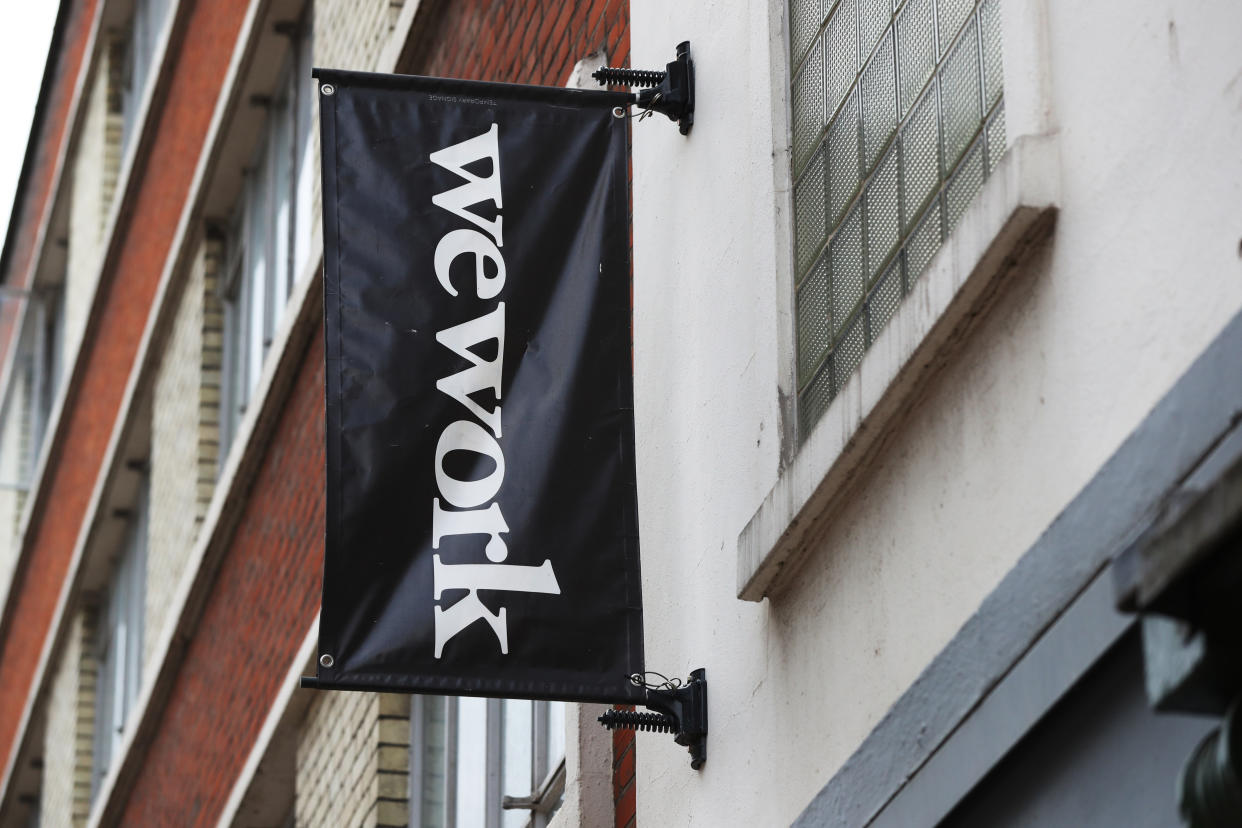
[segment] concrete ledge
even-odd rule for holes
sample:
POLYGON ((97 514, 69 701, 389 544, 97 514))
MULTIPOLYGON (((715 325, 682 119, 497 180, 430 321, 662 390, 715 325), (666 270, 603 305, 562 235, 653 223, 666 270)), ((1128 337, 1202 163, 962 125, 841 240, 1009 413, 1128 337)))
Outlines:
POLYGON ((1022 136, 1013 143, 959 223, 863 359, 860 366, 821 419, 738 538, 738 598, 755 602, 778 591, 813 548, 840 497, 911 399, 936 372, 1019 263, 1051 230, 1059 197, 1060 166, 1055 135, 1022 136))

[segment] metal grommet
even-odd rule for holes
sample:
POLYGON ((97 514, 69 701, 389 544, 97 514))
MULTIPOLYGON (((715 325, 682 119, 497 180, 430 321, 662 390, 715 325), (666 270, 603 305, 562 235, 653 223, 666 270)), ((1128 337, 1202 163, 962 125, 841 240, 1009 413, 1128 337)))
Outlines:
POLYGON ((320 665, 326 668, 331 668, 334 663, 334 659, 332 655, 324 653, 326 654, 321 655, 319 661, 320 665))
POLYGON ((330 96, 335 93, 335 89, 334 85, 330 84, 322 84, 320 88, 321 93, 326 96, 330 96))

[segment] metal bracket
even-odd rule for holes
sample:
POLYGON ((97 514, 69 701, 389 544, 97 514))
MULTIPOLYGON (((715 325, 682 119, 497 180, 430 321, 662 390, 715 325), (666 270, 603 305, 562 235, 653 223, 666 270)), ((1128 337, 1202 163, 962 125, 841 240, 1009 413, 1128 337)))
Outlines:
POLYGON ((688 135, 693 123, 695 105, 694 84, 694 66, 690 56, 689 41, 684 41, 677 46, 675 60, 667 64, 663 72, 610 67, 602 68, 591 74, 601 85, 622 85, 634 87, 645 87, 634 96, 634 104, 649 112, 660 112, 678 124, 681 135, 688 135))
MULTIPOLYGON (((687 683, 667 682, 663 686, 647 687, 645 705, 658 712, 651 713, 617 710, 608 710, 597 719, 609 730, 624 729, 674 733, 674 742, 688 748, 691 758, 691 767, 697 771, 705 764, 708 727, 707 708, 707 690, 705 669, 700 668, 692 671, 687 683)), ((641 677, 632 676, 630 680, 641 684, 641 677)))

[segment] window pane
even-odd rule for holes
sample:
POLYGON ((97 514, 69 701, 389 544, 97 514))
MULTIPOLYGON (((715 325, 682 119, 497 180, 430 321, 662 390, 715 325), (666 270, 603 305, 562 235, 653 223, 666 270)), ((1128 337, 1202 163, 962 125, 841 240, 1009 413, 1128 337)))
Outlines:
POLYGON ((975 29, 972 21, 945 63, 941 73, 941 89, 942 131, 944 143, 945 171, 950 171, 956 164, 978 130, 981 123, 980 103, 981 99, 980 84, 981 80, 975 29))
POLYGON ((829 225, 825 230, 825 237, 829 228, 837 224, 856 193, 860 184, 859 161, 859 138, 861 130, 861 120, 857 93, 852 93, 838 113, 836 119, 829 129, 827 143, 828 153, 826 161, 827 165, 829 200, 827 215, 829 225))
POLYGON ((900 76, 901 112, 903 118, 930 78, 935 65, 935 43, 933 23, 933 0, 909 0, 902 10, 896 26, 900 59, 900 76))
POLYGON ((793 65, 797 65, 811 40, 817 31, 822 18, 822 13, 820 0, 791 0, 790 5, 791 31, 791 59, 793 65))
POLYGON ((938 0, 938 10, 940 54, 943 56, 963 23, 971 12, 974 4, 972 0, 938 0))
MULTIPOLYGON (((222 426, 222 448, 226 451, 237 431, 241 413, 245 406, 245 369, 246 291, 243 284, 244 276, 243 256, 238 254, 228 278, 234 292, 229 298, 225 318, 224 376, 223 383, 226 393, 222 426)), ((233 235, 233 247, 240 247, 243 243, 238 233, 233 235)), ((219 464, 225 462, 223 453, 219 464)))
MULTIPOLYGON (((246 253, 247 261, 243 288, 246 295, 246 328, 242 345, 244 381, 242 397, 239 401, 243 410, 257 384, 262 369, 266 278, 268 270, 268 256, 269 222, 268 203, 269 197, 268 170, 265 164, 261 164, 255 171, 248 188, 246 253)), ((265 158, 265 153, 260 153, 259 158, 265 158)))
MULTIPOLYGON (((502 792, 503 796, 526 797, 531 795, 537 780, 533 780, 533 702, 525 700, 503 700, 503 743, 502 792)), ((502 812, 502 823, 507 828, 521 828, 527 821, 530 812, 523 810, 508 810, 502 812)))
POLYGON ((822 50, 817 41, 810 56, 793 82, 792 93, 794 102, 792 127, 795 172, 801 170, 806 158, 818 142, 824 121, 824 99, 822 50))
POLYGON ((99 621, 97 659, 97 677, 98 683, 95 696, 95 719, 94 750, 92 766, 92 800, 96 794, 110 764, 112 743, 111 733, 112 727, 112 687, 115 682, 108 680, 115 672, 115 655, 112 643, 112 631, 105 618, 101 617, 99 621))
POLYGON ((995 111, 987 128, 988 158, 988 173, 991 173, 1004 150, 1006 142, 1005 129, 1004 106, 1002 105, 995 111))
POLYGON ((548 747, 549 765, 545 770, 545 774, 552 771, 565 757, 565 714, 566 706, 564 702, 549 702, 548 707, 548 747))
MULTIPOLYGON (((294 149, 293 142, 292 101, 283 95, 272 113, 271 161, 273 166, 273 221, 272 234, 273 254, 271 284, 272 303, 266 320, 265 343, 270 343, 283 315, 288 295, 289 275, 291 269, 292 199, 294 149)), ((285 85, 291 82, 287 78, 285 85)))
POLYGON ((797 300, 797 377, 799 384, 808 381, 830 344, 832 332, 829 283, 828 278, 828 256, 820 257, 813 270, 798 289, 797 300))
POLYGON ((127 79, 123 97, 122 150, 127 147, 135 126, 139 107, 145 96, 146 88, 153 73, 154 54, 158 40, 163 31, 169 7, 169 0, 137 0, 131 19, 127 63, 127 79))
POLYGON ((125 725, 137 699, 140 686, 142 668, 147 519, 147 484, 144 478, 110 577, 99 613, 95 651, 98 667, 94 701, 95 726, 92 777, 92 797, 106 776, 125 734, 125 725))
POLYGON ((111 697, 112 701, 112 710, 108 713, 110 721, 109 734, 110 741, 109 756, 115 756, 119 749, 125 721, 129 689, 126 686, 126 666, 131 657, 129 633, 126 622, 122 620, 114 631, 115 660, 109 678, 113 685, 111 697))
POLYGON ((1001 26, 999 0, 986 0, 980 7, 980 21, 985 70, 986 105, 989 109, 998 101, 1003 90, 1003 76, 1001 62, 1001 26))
POLYGON ((903 158, 905 193, 904 200, 905 230, 909 230, 916 222, 912 217, 921 215, 928 199, 936 189, 939 181, 938 131, 936 117, 936 101, 935 90, 928 90, 914 109, 906 124, 901 137, 903 158))
POLYGON ((315 83, 311 80, 312 58, 312 40, 311 15, 307 13, 298 45, 297 60, 293 74, 293 85, 296 104, 295 113, 295 179, 292 283, 301 277, 309 261, 312 227, 311 208, 315 178, 314 145, 311 140, 315 83))
POLYGON ((827 64, 826 99, 826 111, 829 117, 837 110, 856 78, 858 67, 858 51, 857 12, 855 0, 842 0, 836 7, 825 33, 825 57, 827 64))
POLYGON ((895 131, 897 118, 896 75, 891 36, 887 33, 859 81, 863 113, 865 171, 870 172, 895 131))
POLYGON ((51 288, 47 296, 45 310, 43 343, 42 369, 44 374, 42 382, 43 398, 41 403, 43 428, 41 434, 46 430, 47 420, 50 414, 59 389, 64 359, 64 284, 51 288))
POLYGON ((420 775, 419 784, 420 803, 418 804, 420 819, 417 823, 422 828, 446 828, 446 798, 448 778, 448 733, 447 698, 434 696, 421 696, 422 726, 420 732, 421 744, 413 746, 421 752, 418 763, 420 775))
POLYGON ((458 706, 455 773, 456 779, 456 828, 485 828, 487 760, 487 700, 478 698, 458 698, 456 702, 458 706))
POLYGON ((834 323, 834 338, 839 338, 861 301, 864 290, 861 221, 861 207, 851 211, 830 245, 831 285, 833 296, 832 316, 834 323))
POLYGON ((825 155, 822 150, 815 154, 805 173, 795 187, 794 198, 795 226, 795 261, 799 279, 812 262, 825 237, 826 182, 825 177, 825 155))
POLYGON ((865 200, 866 236, 864 246, 866 256, 868 284, 888 262, 888 258, 895 250, 899 236, 898 155, 894 147, 887 155, 874 175, 865 200))
POLYGON ((888 27, 891 15, 891 10, 889 0, 861 0, 859 10, 860 53, 864 62, 873 50, 880 36, 888 27))
POLYGON ((902 295, 901 276, 901 261, 896 259, 886 270, 873 289, 868 306, 869 319, 873 332, 881 331, 897 307, 902 295))
POLYGON ((124 685, 125 689, 124 707, 122 712, 123 722, 136 705, 141 682, 144 638, 148 500, 147 480, 144 476, 135 507, 128 544, 125 554, 128 564, 126 575, 124 617, 126 632, 126 652, 124 685))

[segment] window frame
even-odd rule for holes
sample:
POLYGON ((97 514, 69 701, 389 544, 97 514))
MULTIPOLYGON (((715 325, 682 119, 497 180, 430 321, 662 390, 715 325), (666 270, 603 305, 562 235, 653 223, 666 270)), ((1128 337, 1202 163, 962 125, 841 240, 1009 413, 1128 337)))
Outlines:
POLYGON ((798 56, 793 55, 795 31, 791 22, 785 41, 788 68, 785 77, 791 153, 790 188, 793 225, 788 236, 795 256, 790 300, 794 317, 793 429, 797 443, 803 443, 845 386, 934 256, 953 234, 960 212, 952 209, 957 187, 977 173, 967 205, 982 188, 1005 150, 993 148, 995 124, 1004 129, 1004 86, 992 87, 999 64, 987 62, 986 31, 998 32, 1001 0, 882 0, 889 13, 865 35, 861 21, 846 21, 857 51, 836 89, 830 88, 833 61, 826 40, 839 26, 841 14, 864 16, 861 0, 834 0, 816 5, 815 23, 798 56), (930 31, 928 63, 917 71, 913 88, 903 68, 914 53, 905 51, 907 25, 914 26, 922 11, 930 31), (833 135, 850 135, 856 169, 838 182, 833 135), (820 202, 809 246, 799 234, 799 191, 808 193, 807 206, 820 202), (951 106, 954 71, 968 65, 975 95, 951 106), (910 151, 927 141, 919 137, 918 120, 930 118, 933 153, 930 171, 910 151), (888 106, 869 107, 868 76, 880 76, 888 106), (828 182, 853 183, 853 194, 841 201, 829 197, 828 182), (888 117, 883 140, 875 142, 870 127, 875 110, 888 117), (798 110, 795 99, 809 72, 814 74, 809 89, 817 93, 798 110), (819 125, 800 137, 798 111, 818 115, 819 125), (941 5, 957 6, 960 18, 945 30, 941 5), (843 248, 856 254, 855 268, 837 263, 843 248), (885 239, 884 222, 893 199, 891 238, 885 239), (925 192, 909 201, 912 177, 925 192), (821 322, 803 323, 820 303, 821 322), (969 127, 950 151, 955 128, 969 127), (893 192, 882 192, 887 177, 893 192), (880 56, 888 51, 887 72, 880 56), (813 195, 822 188, 822 201, 813 195))
POLYGON ((1060 197, 1060 163, 1056 117, 1051 96, 1047 0, 1001 0, 1001 29, 1006 148, 993 170, 915 284, 918 298, 902 302, 827 410, 806 435, 797 433, 797 378, 792 123, 788 0, 771 0, 768 7, 775 236, 777 387, 781 416, 779 465, 776 480, 738 536, 736 594, 741 600, 757 601, 780 592, 813 549, 844 493, 874 449, 960 338, 960 328, 978 315, 996 293, 1002 276, 1013 271, 1013 260, 1050 231, 1060 197))
POLYGON ((220 450, 217 462, 217 475, 221 470, 256 394, 271 347, 286 316, 300 273, 299 251, 308 258, 313 234, 313 186, 304 186, 314 157, 312 144, 314 83, 303 69, 311 64, 313 47, 310 6, 286 35, 289 50, 277 71, 272 95, 252 101, 267 111, 232 211, 225 241, 224 272, 219 293, 223 307, 223 332, 220 429, 220 450), (285 211, 283 232, 280 211, 285 211))
POLYGON ((119 753, 139 697, 142 683, 146 606, 146 576, 148 551, 149 477, 144 471, 133 508, 126 516, 126 526, 120 550, 97 608, 94 648, 97 675, 93 701, 94 724, 91 764, 91 801, 95 800, 119 753))
MULTIPOLYGON (((1 298, 22 303, 15 311, 17 330, 12 373, 0 404, 0 430, 17 428, 16 456, 13 460, 15 472, 12 479, 0 478, 0 490, 16 492, 23 497, 32 487, 47 436, 53 410, 60 388, 64 354, 64 280, 59 282, 38 284, 31 290, 7 294, 1 298)), ((16 512, 19 521, 22 509, 16 512)))
POLYGON ((486 747, 483 766, 484 828, 503 828, 507 823, 516 824, 508 815, 526 811, 528 815, 519 828, 545 828, 564 802, 566 771, 566 748, 562 741, 558 755, 553 755, 552 729, 558 726, 558 717, 553 715, 553 705, 560 705, 559 728, 564 734, 567 706, 562 702, 414 695, 411 705, 409 779, 410 825, 414 828, 439 828, 440 822, 424 823, 423 812, 427 767, 424 746, 428 737, 427 717, 432 705, 443 705, 443 827, 457 826, 456 806, 458 795, 458 741, 462 701, 484 704, 485 718, 483 733, 486 747), (530 704, 530 772, 529 793, 522 796, 506 795, 505 762, 506 708, 507 704, 530 704))
POLYGON ((158 68, 156 60, 160 53, 161 44, 166 41, 166 31, 175 5, 174 0, 134 0, 127 24, 124 51, 123 79, 121 87, 121 128, 120 153, 124 157, 144 113, 143 105, 158 68))

